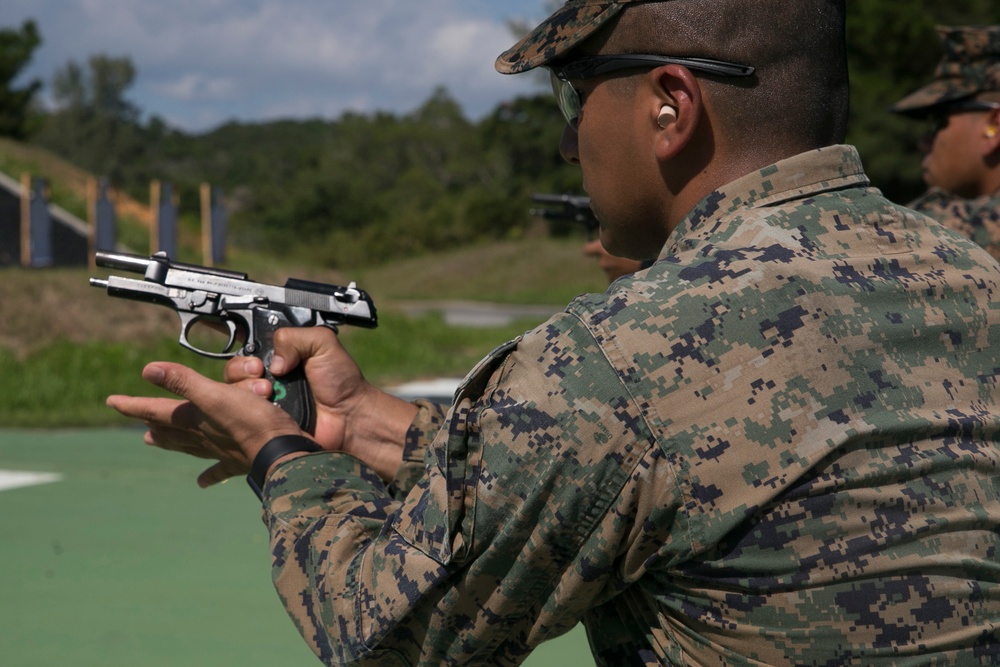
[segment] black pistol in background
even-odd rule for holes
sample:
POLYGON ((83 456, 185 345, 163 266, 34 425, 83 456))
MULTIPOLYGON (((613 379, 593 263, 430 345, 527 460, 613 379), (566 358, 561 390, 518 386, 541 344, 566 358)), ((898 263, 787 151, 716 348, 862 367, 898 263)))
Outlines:
POLYGON ((589 237, 593 237, 599 229, 599 223, 591 208, 591 201, 589 197, 569 194, 551 194, 535 193, 532 197, 533 202, 545 205, 543 207, 530 209, 530 213, 543 218, 555 220, 569 220, 583 225, 589 237))
POLYGON ((223 359, 239 355, 258 357, 265 365, 265 378, 273 382, 275 403, 292 415, 303 430, 313 433, 316 418, 314 401, 301 367, 279 379, 270 374, 274 331, 281 327, 327 326, 336 331, 339 324, 373 328, 377 326, 376 310, 370 296, 352 283, 344 287, 290 278, 283 287, 250 281, 247 274, 172 261, 162 252, 149 257, 126 253, 96 252, 97 266, 143 274, 142 280, 112 275, 105 280, 90 278, 91 286, 106 288, 108 295, 166 306, 176 311, 181 319, 179 344, 204 356, 223 359), (197 324, 208 324, 225 330, 230 339, 219 352, 199 348, 190 342, 189 335, 197 324))

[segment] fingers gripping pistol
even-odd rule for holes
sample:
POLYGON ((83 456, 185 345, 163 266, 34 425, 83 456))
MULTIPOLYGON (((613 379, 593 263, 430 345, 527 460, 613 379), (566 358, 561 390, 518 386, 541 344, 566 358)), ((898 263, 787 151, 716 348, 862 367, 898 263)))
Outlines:
POLYGON ((162 252, 147 257, 125 253, 96 252, 97 266, 143 274, 142 280, 111 275, 105 280, 90 278, 91 286, 106 288, 108 295, 163 305, 176 310, 182 323, 179 342, 182 346, 207 357, 228 358, 238 355, 255 356, 264 362, 265 378, 273 382, 275 403, 293 416, 303 430, 313 433, 316 418, 314 401, 301 367, 279 379, 270 374, 274 332, 281 327, 327 326, 335 331, 342 324, 373 328, 377 326, 375 307, 369 295, 351 283, 344 287, 290 278, 283 287, 250 281, 246 274, 172 261, 162 252), (189 334, 200 322, 224 329, 230 339, 219 352, 199 348, 190 342, 189 334))

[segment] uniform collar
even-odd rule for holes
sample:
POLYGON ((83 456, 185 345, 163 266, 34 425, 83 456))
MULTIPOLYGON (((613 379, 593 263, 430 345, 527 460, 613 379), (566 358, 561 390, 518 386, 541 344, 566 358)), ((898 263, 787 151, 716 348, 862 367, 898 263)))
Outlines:
POLYGON ((676 226, 667 242, 667 250, 674 249, 683 238, 696 232, 702 235, 706 224, 719 225, 733 213, 743 209, 763 208, 847 187, 868 186, 870 182, 864 172, 859 154, 853 146, 835 145, 795 155, 731 182, 708 195, 676 226))

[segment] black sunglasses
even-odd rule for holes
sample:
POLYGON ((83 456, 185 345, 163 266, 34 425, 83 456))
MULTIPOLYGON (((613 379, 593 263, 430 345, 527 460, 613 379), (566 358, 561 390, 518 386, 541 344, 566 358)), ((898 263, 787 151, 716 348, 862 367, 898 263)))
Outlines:
POLYGON ((722 77, 747 77, 754 73, 755 67, 735 63, 705 58, 657 55, 653 54, 625 54, 621 55, 603 55, 584 57, 559 66, 551 67, 550 72, 553 89, 560 109, 569 125, 575 127, 582 109, 582 102, 579 90, 571 83, 623 70, 655 67, 663 65, 675 64, 684 66, 691 70, 722 77))
POLYGON ((977 112, 982 112, 1000 109, 1000 103, 974 99, 968 99, 952 103, 946 103, 928 112, 925 118, 927 123, 926 136, 933 137, 948 125, 950 116, 960 113, 977 112))

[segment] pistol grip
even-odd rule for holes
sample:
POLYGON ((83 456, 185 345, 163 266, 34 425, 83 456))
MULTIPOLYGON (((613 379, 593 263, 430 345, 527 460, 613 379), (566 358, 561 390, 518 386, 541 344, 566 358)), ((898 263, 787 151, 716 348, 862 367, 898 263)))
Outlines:
POLYGON ((278 379, 270 373, 270 364, 273 354, 273 348, 262 359, 265 369, 264 377, 272 383, 273 389, 273 402, 291 415, 302 429, 310 434, 314 434, 315 424, 315 413, 314 400, 301 366, 278 379))
POLYGON ((267 310, 255 315, 255 333, 251 355, 262 360, 264 367, 264 378, 270 381, 273 387, 272 401, 293 417, 304 432, 314 434, 316 415, 314 399, 301 366, 280 377, 276 377, 271 373, 270 368, 274 353, 273 338, 276 329, 293 324, 279 311, 267 310))

